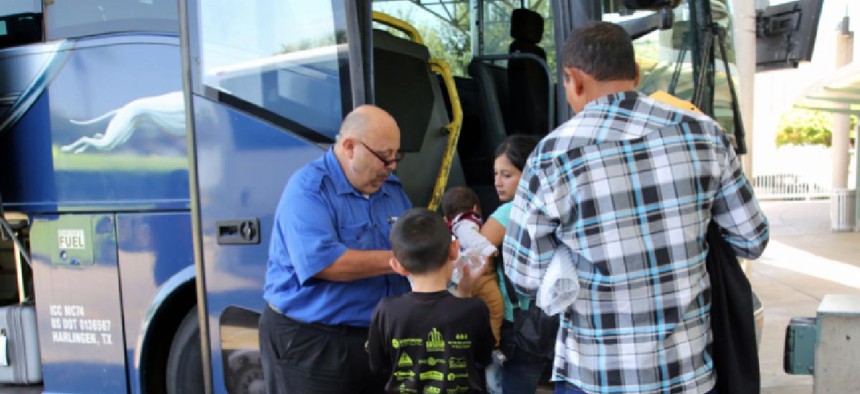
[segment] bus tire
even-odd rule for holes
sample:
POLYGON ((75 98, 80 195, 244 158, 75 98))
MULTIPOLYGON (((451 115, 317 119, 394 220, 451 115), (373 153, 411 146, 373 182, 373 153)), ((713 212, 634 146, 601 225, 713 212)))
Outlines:
POLYGON ((170 347, 167 364, 166 377, 167 394, 189 394, 204 393, 203 370, 201 354, 201 347, 197 307, 196 306, 188 312, 179 325, 170 347))

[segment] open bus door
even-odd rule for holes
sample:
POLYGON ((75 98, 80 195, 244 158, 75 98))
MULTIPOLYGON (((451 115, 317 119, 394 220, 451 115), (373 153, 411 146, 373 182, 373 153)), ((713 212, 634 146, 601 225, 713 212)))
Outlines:
POLYGON ((339 0, 309 2, 301 0, 238 3, 189 0, 180 2, 184 64, 189 154, 200 331, 203 337, 204 380, 210 392, 256 392, 261 378, 257 325, 260 312, 267 306, 261 296, 275 207, 290 176, 304 164, 322 155, 330 147, 346 113, 364 101, 358 33, 356 2, 339 0))

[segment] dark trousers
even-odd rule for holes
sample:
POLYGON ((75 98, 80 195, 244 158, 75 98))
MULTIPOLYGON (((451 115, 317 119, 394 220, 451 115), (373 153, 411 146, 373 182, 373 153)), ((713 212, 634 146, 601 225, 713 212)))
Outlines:
POLYGON ((261 316, 259 327, 261 359, 268 394, 282 393, 311 394, 365 393, 370 394, 383 393, 387 377, 370 373, 368 355, 365 349, 368 332, 367 328, 332 326, 315 323, 304 323, 289 318, 267 307, 261 316))
POLYGON ((547 358, 537 357, 530 354, 517 345, 515 338, 515 329, 512 323, 504 320, 501 329, 501 348, 507 359, 502 368, 502 390, 504 394, 513 393, 531 394, 535 393, 544 375, 548 376, 551 360, 547 358))

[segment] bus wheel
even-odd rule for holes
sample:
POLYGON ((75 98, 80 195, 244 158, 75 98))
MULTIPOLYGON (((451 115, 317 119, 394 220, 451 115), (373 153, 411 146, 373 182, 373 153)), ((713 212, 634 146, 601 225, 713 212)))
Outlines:
POLYGON ((195 305, 187 314, 179 325, 170 348, 167 365, 166 377, 167 394, 203 393, 204 389, 200 339, 198 313, 195 305))

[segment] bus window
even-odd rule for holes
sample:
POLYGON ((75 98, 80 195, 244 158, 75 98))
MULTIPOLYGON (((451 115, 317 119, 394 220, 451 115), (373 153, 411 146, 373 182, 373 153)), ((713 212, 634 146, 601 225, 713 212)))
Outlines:
POLYGON ((37 13, 25 13, 5 16, 0 17, 0 49, 14 46, 30 44, 40 42, 42 37, 42 15, 37 13))
POLYGON ((42 38, 42 21, 41 6, 40 2, 32 0, 6 0, 0 3, 0 49, 14 46, 40 42, 42 38))
POLYGON ((722 55, 718 47, 714 49, 715 58, 714 63, 715 70, 714 77, 714 89, 713 116, 730 136, 736 136, 735 112, 732 107, 732 98, 728 83, 733 83, 735 92, 739 92, 739 71, 737 66, 734 47, 733 28, 733 22, 730 15, 727 0, 710 0, 713 21, 725 32, 726 58, 729 69, 727 75, 722 55), (727 78, 731 74, 731 81, 727 78))
MULTIPOLYGON (((453 75, 462 77, 467 75, 467 66, 472 57, 470 32, 469 28, 470 18, 468 3, 463 1, 420 4, 412 1, 402 0, 398 1, 373 1, 372 6, 373 10, 387 14, 407 22, 419 31, 431 57, 444 60, 450 67, 453 75)), ((395 35, 403 37, 402 33, 374 22, 374 28, 388 31, 395 35)))
POLYGON ((345 21, 342 1, 311 2, 291 0, 278 2, 250 2, 238 8, 233 2, 213 2, 202 8, 200 38, 202 46, 201 62, 204 88, 207 96, 218 99, 230 98, 241 102, 244 109, 273 121, 286 119, 332 138, 337 134, 345 105, 351 105, 345 21))
POLYGON ((73 1, 62 1, 46 2, 46 28, 48 40, 97 35, 110 33, 133 32, 161 32, 178 34, 178 10, 176 0, 77 0, 73 1))
MULTIPOLYGON (((640 82, 637 89, 646 94, 650 94, 658 90, 667 92, 679 98, 689 101, 693 100, 694 88, 692 45, 690 34, 690 14, 688 6, 685 1, 673 10, 674 22, 671 29, 663 30, 655 30, 636 38, 633 43, 636 55, 636 59, 641 71, 640 82)), ((619 23, 651 17, 655 11, 645 10, 632 11, 619 7, 609 10, 604 15, 604 20, 619 23)))
MULTIPOLYGON (((509 52, 509 46, 512 40, 511 33, 511 16, 514 10, 519 7, 521 2, 485 1, 483 13, 485 21, 483 25, 483 55, 500 54, 505 54, 509 52)), ((547 60, 550 70, 555 70, 556 51, 551 1, 523 1, 524 8, 537 12, 544 20, 542 37, 538 45, 547 53, 547 60)), ((555 73, 551 73, 555 79, 555 73)))
MULTIPOLYGON (((510 33, 512 11, 520 6, 520 2, 494 1, 483 1, 483 22, 479 24, 483 29, 480 35, 474 35, 470 28, 477 15, 469 10, 470 1, 418 2, 403 0, 373 1, 373 10, 385 13, 408 22, 420 32, 432 57, 444 60, 451 68, 454 76, 468 76, 467 67, 473 56, 479 56, 473 50, 472 40, 481 38, 482 55, 507 54, 512 40, 510 33)), ((547 54, 547 61, 551 70, 555 70, 555 44, 551 1, 524 1, 525 8, 533 10, 542 16, 544 20, 543 37, 539 44, 547 54)))

